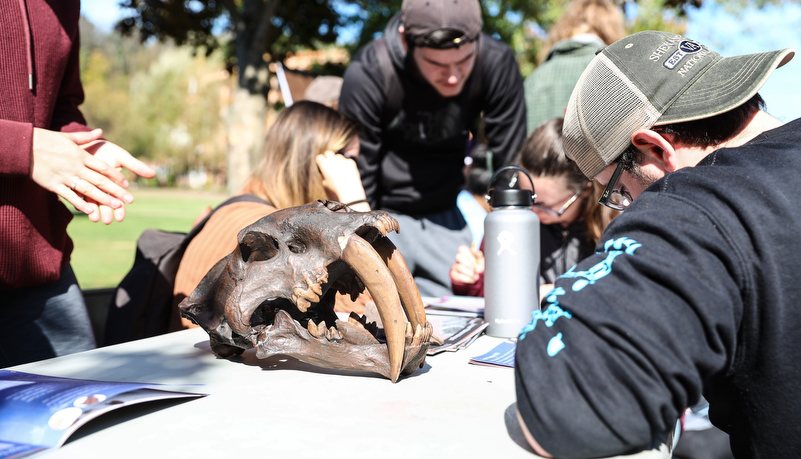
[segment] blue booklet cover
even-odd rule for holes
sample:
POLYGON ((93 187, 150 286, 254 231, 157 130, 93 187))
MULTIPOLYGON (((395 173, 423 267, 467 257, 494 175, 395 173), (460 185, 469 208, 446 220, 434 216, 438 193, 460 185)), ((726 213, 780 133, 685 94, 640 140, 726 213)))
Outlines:
POLYGON ((474 364, 507 367, 513 368, 516 345, 516 340, 508 340, 498 345, 488 352, 482 355, 470 358, 469 363, 474 364))
POLYGON ((0 370, 0 458, 14 458, 23 457, 42 450, 59 447, 82 425, 102 414, 120 407, 155 400, 204 396, 204 394, 159 390, 156 384, 94 381, 38 375, 8 370, 0 370))

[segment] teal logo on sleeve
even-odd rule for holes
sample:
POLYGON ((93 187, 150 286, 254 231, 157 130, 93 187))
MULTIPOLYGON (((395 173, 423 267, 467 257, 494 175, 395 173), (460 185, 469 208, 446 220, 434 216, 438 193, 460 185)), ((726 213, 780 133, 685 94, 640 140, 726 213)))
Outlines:
MULTIPOLYGON (((559 278, 562 279, 576 279, 571 286, 571 290, 577 292, 607 276, 611 273, 614 260, 619 256, 625 254, 631 255, 642 245, 631 239, 625 237, 607 241, 603 247, 607 257, 586 271, 576 271, 575 266, 559 278)), ((548 305, 544 311, 537 310, 532 313, 532 321, 523 328, 519 335, 519 340, 525 339, 527 333, 534 331, 538 322, 542 321, 547 328, 551 328, 559 318, 572 319, 572 313, 564 309, 559 303, 559 298, 568 292, 562 287, 556 287, 547 294, 545 301, 548 305)), ((559 332, 549 340, 546 351, 549 356, 553 357, 566 347, 563 338, 563 334, 559 332)))
POLYGON ((606 258, 589 269, 585 271, 575 271, 575 266, 559 277, 562 278, 574 278, 578 279, 572 285, 572 291, 579 291, 588 285, 591 285, 612 272, 612 264, 616 257, 623 254, 633 254, 635 250, 642 245, 633 240, 628 238, 619 238, 619 239, 607 241, 605 245, 606 258))
POLYGON ((565 345, 561 338, 562 338, 562 333, 560 332, 549 341, 547 348, 547 352, 550 357, 553 357, 565 347, 565 345))

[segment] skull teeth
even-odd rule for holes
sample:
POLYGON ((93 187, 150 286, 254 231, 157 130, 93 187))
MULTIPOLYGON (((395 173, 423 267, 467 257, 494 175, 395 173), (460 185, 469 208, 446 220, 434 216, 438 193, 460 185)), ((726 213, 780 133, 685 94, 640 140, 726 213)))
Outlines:
POLYGON ((297 298, 296 303, 296 305, 300 311, 305 313, 307 311, 311 304, 312 303, 304 298, 297 298))
POLYGON ((312 320, 309 320, 307 324, 307 329, 311 335, 319 339, 319 335, 318 328, 314 323, 312 320))
POLYGON ((321 321, 319 324, 315 325, 313 321, 309 320, 307 325, 307 329, 312 336, 319 339, 324 338, 329 341, 339 341, 343 340, 343 335, 333 326, 326 328, 326 324, 325 321, 321 321))
POLYGON ((297 306, 300 311, 305 313, 308 309, 311 303, 315 303, 320 301, 320 297, 313 289, 305 290, 297 286, 293 291, 293 298, 297 306))
POLYGON ((304 275, 304 280, 308 286, 309 291, 310 290, 319 297, 319 295, 322 295, 322 289, 321 285, 317 282, 313 280, 307 275, 305 277, 304 275))

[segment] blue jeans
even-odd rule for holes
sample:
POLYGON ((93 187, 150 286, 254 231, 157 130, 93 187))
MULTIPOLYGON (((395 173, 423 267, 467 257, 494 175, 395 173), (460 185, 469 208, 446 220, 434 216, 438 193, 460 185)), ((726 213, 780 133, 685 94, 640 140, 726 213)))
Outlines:
POLYGON ((95 339, 84 300, 71 266, 67 264, 62 270, 59 280, 52 284, 47 285, 0 291, 0 352, 0 368, 41 360, 96 348, 95 339))

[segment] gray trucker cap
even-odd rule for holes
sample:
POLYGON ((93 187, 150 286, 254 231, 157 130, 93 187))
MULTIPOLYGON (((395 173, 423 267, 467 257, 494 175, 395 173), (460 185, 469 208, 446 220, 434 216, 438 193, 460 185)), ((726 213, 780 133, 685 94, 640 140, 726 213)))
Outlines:
POLYGON ((631 143, 631 136, 635 131, 655 126, 707 118, 730 110, 749 100, 762 86, 774 70, 791 60, 795 51, 788 49, 730 57, 724 57, 692 39, 666 32, 644 31, 626 37, 604 48, 587 67, 575 86, 566 109, 563 131, 565 154, 577 163, 582 172, 591 179, 615 160, 631 143))

